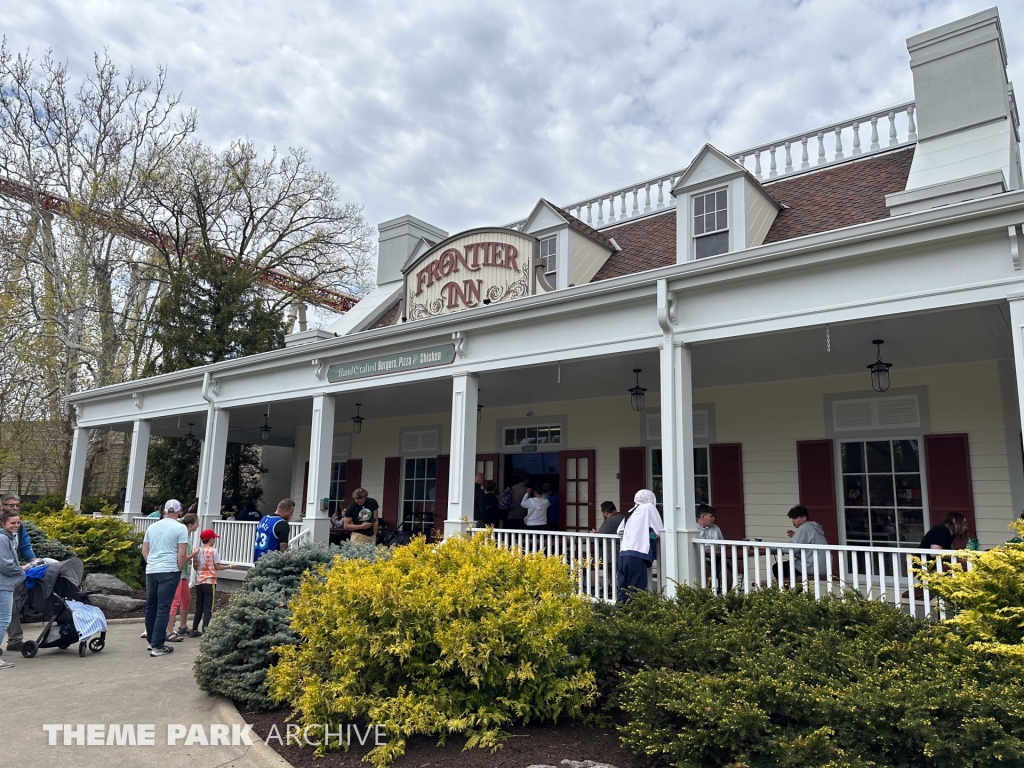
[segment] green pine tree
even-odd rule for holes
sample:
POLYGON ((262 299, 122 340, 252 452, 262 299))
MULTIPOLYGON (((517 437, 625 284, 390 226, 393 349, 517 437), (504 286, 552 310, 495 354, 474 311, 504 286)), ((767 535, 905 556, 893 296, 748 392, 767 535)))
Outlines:
MULTIPOLYGON (((155 309, 153 339, 160 351, 147 367, 146 375, 166 373, 267 351, 284 346, 285 320, 273 306, 267 290, 248 269, 231 264, 217 256, 200 255, 185 262, 174 275, 155 309)), ((180 438, 157 438, 151 446, 147 469, 147 482, 155 485, 157 498, 179 498, 188 503, 197 488, 200 446, 187 447, 180 438)), ((229 504, 241 504, 261 498, 260 476, 266 471, 260 464, 258 450, 251 445, 229 444, 226 456, 224 480, 224 499, 229 504)))

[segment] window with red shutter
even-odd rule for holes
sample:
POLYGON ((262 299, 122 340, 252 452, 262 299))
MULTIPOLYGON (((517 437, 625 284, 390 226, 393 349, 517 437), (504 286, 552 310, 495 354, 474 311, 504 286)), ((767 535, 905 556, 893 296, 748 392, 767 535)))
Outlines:
MULTIPOLYGON (((933 434, 924 436, 925 457, 927 480, 929 515, 932 526, 942 523, 948 512, 958 512, 966 515, 969 531, 976 531, 972 480, 971 475, 969 443, 967 434, 933 434)), ((958 541, 957 545, 963 545, 965 541, 958 541)))
POLYGON ((433 526, 436 537, 444 534, 444 522, 447 518, 450 459, 450 455, 439 455, 437 459, 437 476, 433 526))
POLYGON ((742 540, 745 536, 745 515, 743 485, 742 454, 742 444, 717 443, 709 446, 710 497, 716 513, 716 522, 727 540, 742 540))

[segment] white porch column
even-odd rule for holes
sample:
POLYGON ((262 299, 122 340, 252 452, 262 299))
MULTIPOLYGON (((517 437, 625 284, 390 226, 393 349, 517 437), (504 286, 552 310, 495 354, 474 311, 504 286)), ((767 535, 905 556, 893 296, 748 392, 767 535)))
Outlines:
POLYGON ((151 422, 147 420, 134 420, 123 515, 145 513, 142 508, 151 428, 151 422))
POLYGON ((697 565, 692 543, 696 536, 693 446, 691 350, 671 334, 667 334, 660 348, 660 375, 662 436, 663 507, 665 530, 662 556, 667 577, 666 592, 671 595, 676 590, 673 581, 683 584, 695 583, 697 579, 697 565))
POLYGON ((320 394, 313 397, 313 406, 309 463, 309 473, 303 522, 305 529, 311 529, 314 542, 329 542, 330 525, 327 511, 321 502, 330 495, 330 479, 333 448, 335 409, 335 399, 333 395, 320 394))
POLYGON ((444 526, 444 538, 463 533, 469 529, 474 518, 474 478, 476 465, 478 385, 478 377, 473 374, 460 374, 453 377, 449 480, 447 516, 444 526))
MULTIPOLYGON (((219 519, 223 492, 223 481, 226 457, 226 450, 229 422, 229 411, 210 406, 208 413, 205 436, 201 449, 199 487, 198 491, 200 524, 202 528, 210 527, 215 519, 219 519)), ((190 500, 181 499, 186 509, 190 500)))
POLYGON ((66 503, 78 509, 81 502, 90 430, 82 427, 75 427, 73 434, 73 438, 70 456, 68 480, 65 499, 66 503))
POLYGON ((1011 331, 1014 355, 1014 366, 1016 377, 1017 396, 1019 411, 1024 419, 1024 294, 1015 294, 1008 297, 1011 331))

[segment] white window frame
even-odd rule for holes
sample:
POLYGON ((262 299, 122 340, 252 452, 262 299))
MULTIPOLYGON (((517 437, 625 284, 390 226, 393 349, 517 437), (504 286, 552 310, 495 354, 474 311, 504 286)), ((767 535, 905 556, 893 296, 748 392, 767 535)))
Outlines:
MULTIPOLYGON (((840 543, 844 545, 861 546, 870 546, 881 549, 917 548, 918 542, 905 542, 892 545, 882 544, 866 544, 862 542, 851 543, 847 541, 846 528, 846 508, 843 481, 841 442, 869 442, 917 440, 919 448, 919 471, 922 489, 922 521, 925 534, 930 529, 930 519, 927 474, 923 434, 873 434, 861 432, 854 434, 844 434, 833 438, 835 488, 839 517, 838 522, 840 543)), ((869 474, 865 469, 865 475, 869 474)))
MULTIPOLYGON (((648 485, 653 491, 655 475, 653 471, 654 467, 653 457, 655 451, 662 451, 661 443, 648 445, 646 457, 647 463, 646 470, 648 485)), ((713 506, 711 499, 710 478, 711 474, 710 443, 700 442, 693 445, 693 451, 702 450, 707 451, 708 485, 708 502, 701 502, 696 499, 696 487, 694 488, 695 508, 702 503, 706 503, 713 506)), ((659 499, 656 505, 660 512, 663 508, 663 502, 659 499)), ((706 475, 699 475, 703 477, 706 475)))
POLYGON ((500 454, 513 453, 527 453, 538 452, 545 453, 569 450, 568 427, 568 417, 562 413, 553 415, 500 420, 496 423, 496 452, 500 454), (554 427, 560 427, 560 443, 541 443, 505 445, 505 430, 512 429, 554 427))
MULTIPOLYGON (((691 244, 692 260, 698 260, 697 249, 697 241, 707 236, 725 233, 727 237, 726 250, 718 255, 730 252, 732 244, 731 224, 732 218, 731 214, 732 202, 730 198, 730 184, 726 186, 692 192, 689 196, 689 224, 691 244), (696 201, 712 196, 717 200, 718 193, 724 193, 726 197, 726 224, 725 228, 717 227, 710 231, 705 230, 699 234, 696 233, 696 201)), ((707 213, 701 213, 702 218, 707 213)), ((706 256, 705 258, 712 258, 712 256, 706 256)), ((720 210, 716 207, 716 213, 720 210)))
POLYGON ((551 275, 556 274, 557 270, 558 252, 558 235, 554 234, 540 239, 538 245, 538 249, 539 257, 544 260, 545 266, 545 275, 551 275), (554 249, 553 253, 544 254, 545 244, 549 244, 554 249))
MULTIPOLYGON (((434 507, 430 515, 433 516, 436 510, 437 480, 437 455, 414 454, 402 455, 399 516, 398 529, 404 531, 409 530, 414 533, 421 533, 425 531, 422 526, 418 529, 412 528, 406 529, 407 520, 405 514, 405 504, 407 500, 405 492, 407 479, 406 475, 407 461, 428 461, 432 458, 435 462, 435 475, 434 479, 435 487, 435 498, 432 500, 426 499, 423 501, 433 501, 434 507)), ((411 478, 414 482, 417 478, 411 478)), ((412 523, 411 518, 408 522, 412 523)), ((430 529, 433 530, 433 524, 430 529)))

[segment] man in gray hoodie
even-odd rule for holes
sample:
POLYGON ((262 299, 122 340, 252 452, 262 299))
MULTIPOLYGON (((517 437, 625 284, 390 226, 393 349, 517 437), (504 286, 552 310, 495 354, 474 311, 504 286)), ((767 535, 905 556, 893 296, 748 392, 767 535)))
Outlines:
MULTIPOLYGON (((15 589, 25 578, 24 571, 18 563, 16 540, 20 526, 20 517, 17 511, 5 509, 0 514, 0 640, 6 631, 12 615, 14 594, 15 589)), ((13 667, 15 665, 0 658, 0 669, 13 667)))
MULTIPOLYGON (((823 531, 819 523, 809 520, 809 511, 804 507, 799 505, 792 508, 787 513, 795 530, 788 530, 787 534, 794 544, 828 544, 823 531)), ((804 577, 803 570, 806 563, 807 578, 813 580, 817 578, 825 579, 826 573, 826 561, 828 554, 823 550, 793 549, 792 574, 800 584, 804 577), (817 560, 817 571, 814 567, 817 560)), ((785 561, 779 563, 778 572, 780 580, 784 579, 788 581, 791 577, 791 573, 788 552, 784 552, 785 561)))

